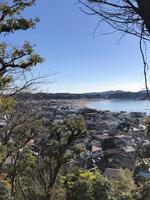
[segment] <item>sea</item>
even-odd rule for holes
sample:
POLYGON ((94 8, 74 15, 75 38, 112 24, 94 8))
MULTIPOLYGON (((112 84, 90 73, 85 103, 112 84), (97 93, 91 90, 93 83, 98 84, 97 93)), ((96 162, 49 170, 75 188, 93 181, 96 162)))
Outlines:
POLYGON ((113 99, 111 100, 96 100, 90 101, 89 106, 91 108, 99 110, 108 110, 114 112, 126 111, 127 112, 146 112, 148 116, 149 114, 150 116, 150 100, 137 100, 121 99, 113 99))

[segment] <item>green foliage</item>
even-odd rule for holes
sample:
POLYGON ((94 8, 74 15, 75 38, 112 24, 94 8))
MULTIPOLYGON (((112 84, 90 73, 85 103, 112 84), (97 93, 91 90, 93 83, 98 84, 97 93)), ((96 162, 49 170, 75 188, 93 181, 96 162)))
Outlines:
POLYGON ((17 168, 16 183, 16 189, 15 198, 16 200, 21 199, 22 199, 24 195, 29 200, 34 200, 41 199, 43 192, 41 187, 36 179, 37 174, 36 173, 36 165, 37 159, 28 149, 26 150, 20 154, 20 158, 17 162, 16 170, 17 168))
MULTIPOLYGON (((63 124, 51 124, 48 128, 44 129, 45 138, 38 143, 36 147, 37 155, 33 155, 32 149, 29 144, 39 133, 43 132, 43 127, 37 118, 27 110, 20 111, 21 104, 18 105, 13 98, 6 97, 6 94, 14 94, 22 89, 25 89, 31 85, 32 81, 28 82, 25 73, 29 71, 38 64, 44 62, 43 58, 34 52, 34 45, 32 45, 27 41, 19 48, 15 46, 11 46, 4 42, 0 42, 0 113, 7 118, 7 126, 3 133, 2 143, 0 147, 0 162, 1 166, 0 171, 0 200, 7 200, 11 199, 16 200, 64 200, 132 200, 132 191, 135 187, 132 178, 132 174, 128 171, 125 172, 120 179, 110 179, 102 175, 99 171, 95 172, 80 170, 60 178, 60 183, 58 183, 58 179, 61 170, 75 154, 79 154, 82 149, 75 144, 76 140, 84 137, 86 133, 86 128, 84 119, 79 116, 75 118, 66 119, 63 124), (5 163, 8 156, 12 162, 10 163, 5 163), (20 88, 23 79, 25 84, 20 88)), ((28 29, 34 28, 39 21, 37 17, 34 19, 23 17, 22 12, 35 4, 36 0, 5 0, 0 2, 0 32, 1 36, 8 35, 20 30, 24 31, 28 29)), ((144 196, 142 200, 146 199, 146 195, 149 195, 149 186, 145 185, 142 189, 141 194, 144 196)))
POLYGON ((63 187, 61 187, 57 184, 53 190, 52 197, 51 195, 51 200, 66 200, 66 195, 65 191, 63 187))
MULTIPOLYGON (((57 178, 61 169, 75 154, 80 152, 74 143, 76 139, 81 138, 86 134, 85 123, 82 117, 78 117, 73 119, 66 119, 63 125, 54 124, 49 127, 49 131, 45 137, 45 141, 41 140, 36 146, 36 152, 39 152, 38 155, 33 155, 30 145, 28 147, 28 142, 35 137, 37 133, 43 131, 43 128, 36 120, 29 117, 29 113, 27 111, 27 118, 25 117, 26 115, 19 115, 19 120, 17 126, 17 121, 15 117, 15 128, 11 128, 11 132, 8 133, 9 137, 6 135, 6 140, 4 140, 4 149, 0 150, 1 156, 1 160, 4 162, 8 156, 11 157, 12 162, 7 164, 2 165, 2 170, 7 176, 10 181, 11 189, 11 194, 16 200, 24 198, 25 195, 28 200, 39 200, 49 200, 52 196, 52 195, 55 190, 55 194, 61 189, 56 186, 57 178), (8 141, 11 136, 11 142, 8 141), (54 185, 57 187, 53 187, 54 185)), ((62 195, 57 195, 57 199, 61 199, 62 195)), ((16 109, 13 110, 16 112, 16 109)))
POLYGON ((141 195, 139 199, 140 200, 149 200, 150 196, 150 181, 146 181, 148 182, 145 182, 145 184, 143 184, 142 188, 140 194, 141 192, 141 195))
POLYGON ((10 185, 8 181, 4 180, 4 179, 1 175, 0 180, 0 200, 11 200, 10 195, 10 185))
POLYGON ((37 158, 34 156, 33 155, 29 149, 25 149, 24 151, 18 152, 18 154, 13 156, 13 163, 9 164, 5 164, 5 165, 3 168, 3 172, 8 175, 7 176, 8 180, 10 180, 11 196, 12 197, 16 200, 23 200, 25 196, 29 200, 35 200, 39 199, 41 200, 43 195, 44 195, 44 192, 41 187, 39 183, 36 178, 37 178, 36 167, 37 158))
POLYGON ((145 122, 147 129, 147 136, 150 140, 150 117, 147 117, 146 121, 145 122))
POLYGON ((40 155, 39 153, 38 166, 38 172, 39 176, 38 179, 44 191, 46 191, 45 199, 49 199, 52 194, 52 191, 55 184, 57 180, 57 178, 61 168, 72 158, 74 154, 79 152, 75 152, 73 147, 75 146, 75 141, 80 138, 81 138, 86 135, 86 130, 85 123, 83 118, 79 116, 74 118, 66 119, 63 124, 53 124, 49 127, 49 131, 45 137, 45 140, 43 140, 39 143, 37 147, 39 149, 40 155))
MULTIPOLYGON (((41 195, 40 196, 41 191, 40 186, 35 180, 36 159, 28 149, 28 143, 41 131, 41 126, 38 120, 26 110, 20 111, 21 110, 16 101, 8 95, 13 95, 22 90, 27 88, 32 85, 34 79, 30 79, 27 76, 29 72, 34 67, 38 64, 44 61, 42 57, 34 52, 34 45, 32 45, 27 41, 20 47, 12 44, 11 46, 6 43, 1 41, 0 46, 0 112, 2 116, 6 118, 6 126, 2 130, 2 134, 0 150, 0 159, 1 169, 0 173, 1 175, 5 173, 5 175, 9 181, 9 194, 11 195, 11 199, 21 200, 24 199, 38 199, 41 195), (9 158, 11 162, 11 164, 4 162, 9 158)), ((5 0, 0 2, 0 34, 4 37, 17 31, 23 31, 29 29, 34 28, 39 21, 39 20, 36 16, 35 19, 27 18, 23 17, 22 12, 28 8, 34 6, 36 2, 35 0, 11 0, 9 1, 5 0)), ((9 199, 7 188, 5 190, 4 180, 2 183, 0 180, 0 200, 9 199)))
POLYGON ((133 200, 132 194, 132 190, 134 190, 135 186, 132 178, 132 174, 127 170, 125 171, 119 179, 114 179, 116 178, 111 179, 104 176, 98 171, 92 172, 87 171, 83 170, 80 170, 76 172, 62 177, 60 181, 66 191, 66 199, 69 200, 81 200, 79 199, 88 200, 133 200))
POLYGON ((81 199, 86 200, 86 199, 90 200, 94 199, 92 197, 92 183, 95 179, 96 181, 96 176, 92 173, 88 171, 79 170, 74 174, 70 174, 65 177, 65 176, 61 178, 61 184, 62 182, 65 187, 66 193, 66 199, 68 200, 72 200, 74 199, 79 200, 81 199))
MULTIPOLYGON (((11 88, 10 92, 12 93, 12 89, 13 87, 13 90, 19 90, 27 88, 31 83, 31 81, 27 81, 25 73, 27 70, 31 70, 31 68, 44 61, 44 59, 39 55, 34 52, 34 46, 32 46, 29 42, 25 41, 21 48, 11 46, 4 42, 0 42, 0 90, 2 94, 5 90, 7 90, 7 94, 9 86, 11 88), (20 89, 19 86, 14 84, 18 81, 18 77, 21 77, 24 81, 24 85, 22 85, 20 89)), ((22 12, 26 9, 34 5, 36 1, 34 0, 12 0, 10 1, 4 1, 0 2, 0 34, 8 34, 13 33, 20 30, 25 30, 29 29, 34 28, 39 21, 37 17, 34 19, 29 18, 29 19, 22 17, 22 12)))
POLYGON ((114 189, 113 194, 116 199, 117 200, 134 200, 133 195, 136 188, 136 186, 134 182, 132 173, 130 172, 131 171, 127 169, 123 172, 125 173, 122 173, 121 177, 120 177, 114 181, 114 189))
POLYGON ((14 99, 9 97, 10 98, 6 97, 2 96, 4 97, 0 97, 0 111, 3 116, 6 116, 12 113, 14 107, 16 102, 15 101, 14 99))
POLYGON ((5 158, 7 154, 7 150, 6 146, 0 145, 0 164, 1 164, 4 158, 5 158))
POLYGON ((23 0, 13 0, 9 1, 4 1, 0 3, 0 15, 1 13, 0 22, 0 33, 12 33, 17 30, 26 30, 30 28, 34 28, 36 24, 39 20, 38 18, 32 19, 26 19, 21 16, 22 11, 29 7, 34 5, 35 4, 35 0, 27 0, 29 1, 23 0))

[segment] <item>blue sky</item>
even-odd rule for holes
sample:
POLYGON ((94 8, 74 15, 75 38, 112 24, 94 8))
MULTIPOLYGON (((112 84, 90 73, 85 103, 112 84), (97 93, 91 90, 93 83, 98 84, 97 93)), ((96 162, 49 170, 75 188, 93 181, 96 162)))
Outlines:
MULTIPOLYGON (((36 51, 45 57, 46 61, 36 69, 35 73, 46 74, 50 74, 57 73, 49 78, 50 81, 55 81, 51 84, 48 84, 41 86, 41 90, 48 92, 73 92, 71 93, 80 92, 95 92, 120 89, 131 91, 140 90, 144 88, 143 70, 141 57, 138 46, 138 40, 132 36, 127 36, 118 44, 120 33, 116 33, 111 35, 107 35, 99 34, 101 30, 97 30, 96 37, 93 39, 93 33, 99 19, 94 16, 89 16, 81 12, 79 8, 80 6, 75 4, 77 0, 67 0, 63 1, 57 0, 53 1, 45 0, 38 0, 36 6, 27 10, 24 15, 31 17, 35 16, 39 16, 40 22, 35 30, 17 33, 6 38, 9 43, 15 42, 17 44, 22 44, 24 40, 28 40, 37 45, 36 47, 36 51)), ((108 31, 108 27, 106 26, 100 28, 104 31, 108 31)))

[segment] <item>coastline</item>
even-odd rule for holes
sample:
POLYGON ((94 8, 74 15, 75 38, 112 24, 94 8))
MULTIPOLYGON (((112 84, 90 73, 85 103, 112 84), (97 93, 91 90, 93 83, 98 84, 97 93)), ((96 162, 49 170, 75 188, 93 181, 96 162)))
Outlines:
POLYGON ((101 99, 82 99, 78 100, 73 100, 70 102, 72 107, 72 108, 77 109, 82 109, 86 108, 98 110, 108 110, 112 112, 119 112, 123 111, 128 113, 133 112, 140 112, 145 113, 148 115, 150 115, 150 104, 148 100, 145 100, 145 102, 136 100, 126 99, 122 100, 124 99, 118 100, 120 99, 113 99, 109 100, 101 99))
POLYGON ((75 100, 77 101, 73 101, 72 104, 73 108, 76 109, 90 108, 90 101, 88 100, 75 100))

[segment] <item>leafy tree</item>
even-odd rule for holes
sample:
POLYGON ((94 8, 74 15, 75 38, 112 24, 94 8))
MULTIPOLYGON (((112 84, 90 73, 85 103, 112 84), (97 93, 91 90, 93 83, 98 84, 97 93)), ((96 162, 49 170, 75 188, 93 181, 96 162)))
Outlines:
POLYGON ((33 155, 31 151, 28 148, 21 152, 19 157, 16 163, 15 168, 11 165, 12 166, 8 166, 7 170, 10 170, 7 172, 10 177, 13 176, 14 172, 14 170, 16 170, 15 179, 15 188, 14 199, 19 200, 17 199, 30 200, 41 200, 43 195, 43 191, 42 188, 38 182, 36 178, 37 177, 36 170, 36 164, 37 160, 36 156, 33 155))
POLYGON ((50 126, 46 136, 45 135, 45 139, 41 140, 37 145, 37 149, 39 153, 37 164, 38 176, 38 180, 43 188, 45 193, 44 199, 46 200, 50 199, 51 196, 58 176, 60 171, 62 168, 77 152, 74 147, 75 143, 76 140, 80 138, 85 137, 86 131, 85 123, 82 117, 76 117, 74 118, 66 119, 63 124, 53 124, 50 126))
POLYGON ((61 181, 63 184, 65 188, 66 192, 66 199, 69 200, 75 200, 73 199, 80 200, 80 199, 87 200, 93 200, 92 191, 92 183, 96 178, 96 176, 92 173, 88 171, 80 170, 78 171, 74 172, 76 173, 69 174, 66 176, 62 177, 61 181))
MULTIPOLYGON (((21 168, 20 163, 20 152, 21 148, 24 151, 28 143, 39 131, 37 119, 33 118, 33 112, 31 117, 30 114, 31 113, 18 109, 19 103, 14 100, 11 96, 29 87, 36 82, 37 78, 30 78, 31 76, 29 74, 32 69, 40 63, 44 61, 42 57, 35 53, 34 49, 34 45, 32 45, 27 41, 24 42, 21 47, 11 44, 11 45, 4 42, 5 38, 18 31, 25 31, 29 29, 33 29, 40 20, 36 17, 35 19, 27 18, 23 17, 22 13, 26 9, 35 5, 36 0, 11 0, 9 1, 5 0, 0 2, 0 34, 1 38, 0 47, 0 109, 1 115, 5 117, 6 123, 6 127, 2 130, 1 139, 2 144, 0 148, 1 160, 1 164, 0 175, 6 170, 10 183, 11 198, 14 198, 14 194, 16 193, 16 189, 19 182, 18 176, 20 172, 18 169, 21 168), (8 172, 5 168, 5 162, 7 158, 11 158, 13 162, 8 172)), ((0 199, 4 196, 1 192, 0 199)), ((4 186, 1 184, 2 188, 4 186)))
POLYGON ((150 117, 147 117, 146 122, 145 120, 146 127, 146 131, 148 139, 150 139, 150 117))
POLYGON ((150 181, 146 181, 148 182, 145 182, 145 184, 143 184, 140 194, 140 196, 139 200, 148 200, 150 196, 150 181))
POLYGON ((7 147, 0 152, 4 152, 1 160, 1 171, 7 175, 7 177, 10 181, 11 196, 16 200, 20 199, 27 200, 48 200, 52 198, 52 193, 57 193, 60 188, 57 188, 57 179, 61 170, 63 170, 63 166, 67 164, 74 155, 79 153, 81 151, 77 151, 75 147, 75 140, 84 137, 86 133, 85 123, 82 117, 74 118, 66 119, 63 124, 54 124, 50 125, 49 129, 40 127, 35 125, 35 123, 31 124, 25 120, 20 126, 20 120, 17 128, 17 124, 11 134, 12 141, 10 144, 9 140, 2 146, 7 147), (28 145, 29 140, 36 137, 39 141, 35 141, 33 146, 28 145), (37 137, 38 132, 43 133, 44 139, 37 137), (7 163, 7 158, 11 158, 11 162, 7 163), (26 121, 27 123, 28 126, 26 126, 26 121))
MULTIPOLYGON (((6 182, 4 183, 1 179, 0 184, 0 200, 10 200, 10 190, 6 184, 6 182)), ((8 183, 7 182, 7 184, 8 184, 8 183)))
MULTIPOLYGON (((20 90, 23 89, 32 84, 32 81, 27 79, 25 75, 25 73, 29 70, 30 70, 39 63, 43 62, 43 58, 34 52, 34 47, 27 41, 25 41, 23 45, 19 48, 12 45, 11 46, 9 45, 5 42, 1 42, 0 45, 0 88, 1 94, 5 90, 7 90, 7 94, 10 93, 15 93, 20 90), (20 84, 21 86, 17 84, 16 86, 16 82, 20 84)), ((10 1, 1 1, 0 4, 0 36, 3 37, 7 36, 18 31, 24 31, 29 29, 34 28, 39 20, 38 18, 32 19, 31 18, 27 19, 26 18, 22 16, 22 12, 29 7, 33 6, 34 5, 36 1, 34 0, 12 0, 10 1)))
POLYGON ((84 170, 80 170, 76 172, 69 174, 61 178, 61 183, 63 184, 64 188, 66 191, 66 199, 69 200, 79 200, 77 199, 89 200, 133 200, 132 193, 135 189, 135 186, 132 178, 132 174, 127 170, 122 175, 119 179, 115 178, 111 179, 102 175, 99 171, 91 172, 84 170))
MULTIPOLYGON (((25 106, 18 104, 14 107, 14 109, 9 115, 9 116, 6 121, 6 125, 3 129, 3 136, 1 136, 2 144, 1 149, 2 147, 1 156, 2 154, 1 165, 1 171, 7 173, 10 180, 11 190, 11 195, 14 196, 16 195, 17 189, 22 183, 21 179, 22 181, 23 172, 24 170, 26 175, 28 175, 33 172, 28 170, 31 169, 30 164, 30 162, 28 162, 28 158, 32 159, 31 154, 27 154, 26 150, 27 148, 31 148, 30 142, 33 143, 35 137, 37 137, 42 130, 42 126, 38 119, 36 118, 35 113, 31 111, 32 112, 29 111, 30 107, 27 109, 25 106), (9 162, 7 165, 7 160, 9 160, 9 162), (29 166, 27 166, 27 162, 29 165, 29 166), (23 162, 24 166, 22 167, 23 162), (20 108, 21 105, 21 110, 20 108)), ((28 180, 32 178, 27 176, 25 180, 28 180)))

